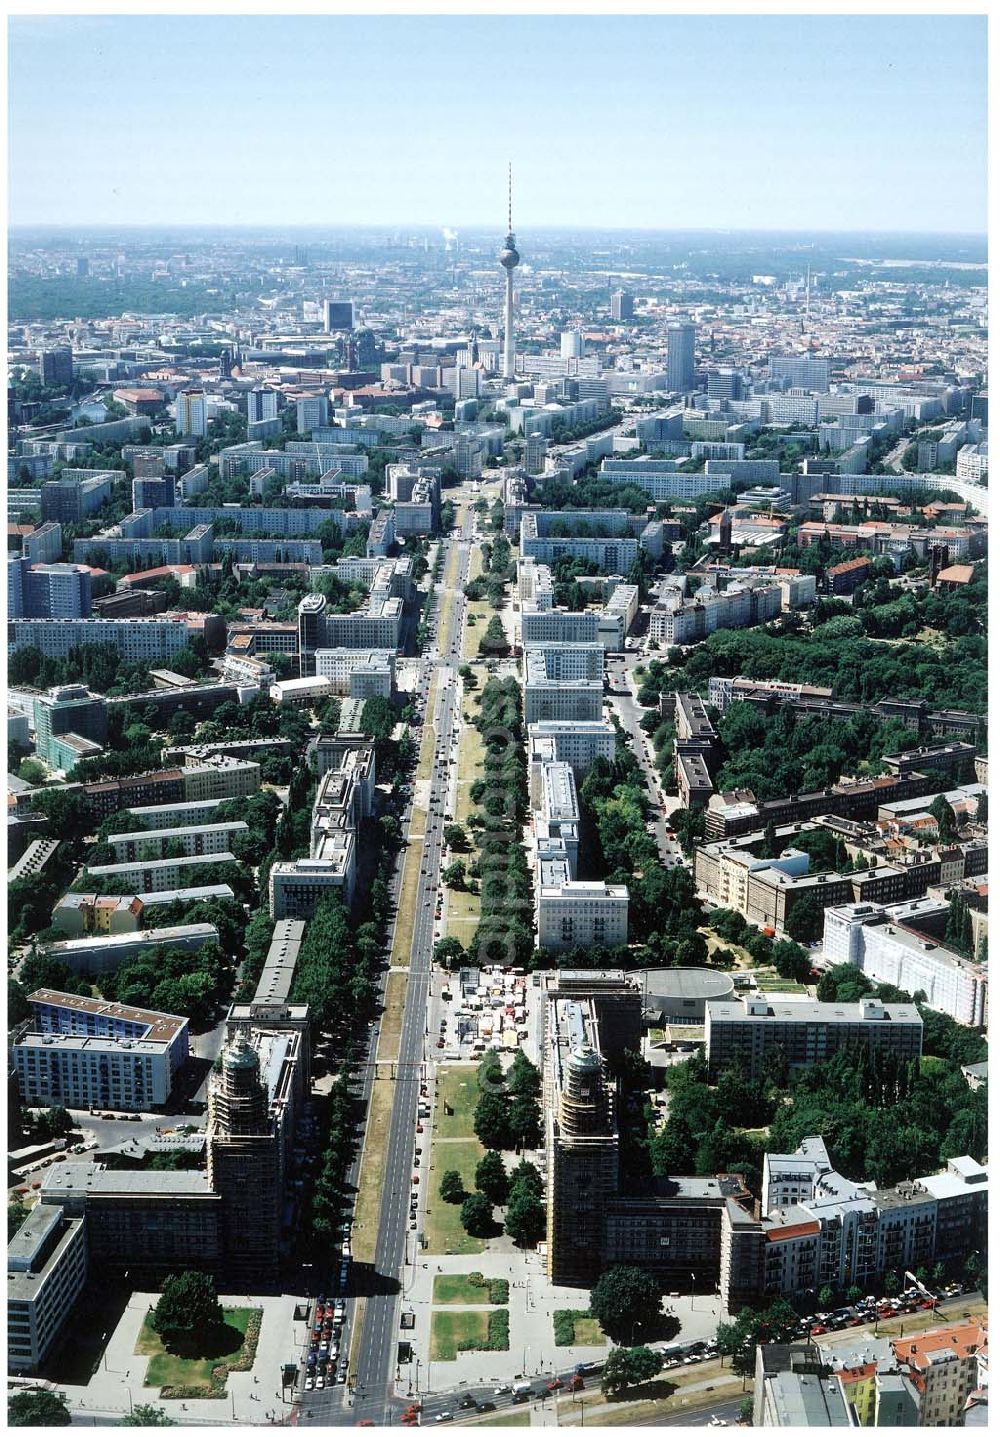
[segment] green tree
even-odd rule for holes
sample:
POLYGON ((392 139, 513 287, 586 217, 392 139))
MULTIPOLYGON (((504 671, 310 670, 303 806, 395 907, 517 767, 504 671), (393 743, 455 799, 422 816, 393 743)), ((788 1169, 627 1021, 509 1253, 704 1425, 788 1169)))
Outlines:
POLYGON ((477 1190, 485 1194, 495 1206, 505 1206, 510 1192, 510 1184, 502 1156, 497 1150, 488 1150, 477 1165, 475 1175, 475 1185, 477 1190))
POLYGON ((661 1293, 659 1285, 650 1273, 641 1268, 627 1265, 617 1265, 604 1272, 592 1289, 590 1305, 591 1314, 597 1318, 605 1332, 613 1338, 630 1334, 633 1327, 650 1328, 659 1320, 661 1305, 661 1293))
POLYGON ((442 1176, 439 1187, 440 1196, 445 1201, 451 1203, 462 1203, 467 1195, 461 1174, 456 1170, 446 1170, 442 1176))
POLYGON ((519 1048, 507 1074, 507 1087, 512 1094, 519 1097, 535 1098, 541 1093, 541 1077, 538 1069, 519 1048))
POLYGON ((56 1393, 37 1388, 18 1392, 8 1396, 8 1423, 12 1426, 62 1426, 71 1425, 71 1414, 64 1398, 56 1393))
POLYGON ((462 1204, 460 1216, 463 1228, 470 1236, 487 1237, 492 1235, 495 1229, 493 1214, 493 1204, 484 1193, 475 1193, 466 1197, 462 1204))
POLYGON ((458 891, 464 890, 466 886, 467 871, 464 861, 458 860, 444 869, 441 876, 445 886, 458 891))
POLYGON ((948 801, 943 794, 938 794, 933 800, 929 807, 929 812, 937 821, 939 840, 944 843, 949 843, 955 839, 957 829, 954 811, 948 801))
POLYGON ((616 1393, 654 1378, 662 1367, 660 1354, 645 1346, 623 1347, 612 1347, 606 1358, 601 1381, 601 1388, 604 1393, 616 1393))
POLYGON ((834 1301, 834 1292, 833 1287, 827 1284, 820 1288, 818 1295, 818 1301, 821 1309, 827 1309, 831 1307, 834 1301))
POLYGON ((160 1426, 177 1425, 164 1409, 152 1404, 135 1404, 130 1413, 119 1421, 118 1425, 135 1426, 160 1426))
POLYGON ((473 1123, 475 1133, 484 1147, 505 1150, 509 1149, 515 1145, 511 1120, 511 1106, 507 1098, 498 1092, 484 1092, 476 1107, 473 1123))
POLYGON ((509 1128, 514 1146, 519 1149, 536 1149, 542 1144, 542 1126, 540 1105, 537 1099, 517 1095, 509 1104, 508 1113, 509 1128))
POLYGON ((540 1198, 521 1185, 511 1190, 506 1212, 505 1231, 519 1247, 527 1247, 535 1244, 545 1236, 546 1228, 546 1209, 540 1198))
POLYGON ((460 941, 452 936, 446 936, 437 941, 434 948, 434 960, 443 966, 453 971, 460 967, 466 959, 465 951, 460 941))
POLYGON ((544 1192, 544 1181, 540 1172, 536 1166, 526 1159, 522 1159, 510 1172, 510 1193, 514 1193, 515 1189, 528 1191, 536 1196, 541 1197, 544 1192))
POLYGON ((817 940, 822 934, 824 918, 824 912, 820 899, 814 894, 809 894, 794 904, 786 920, 785 927, 789 937, 797 943, 811 943, 817 940))
POLYGON ((190 1345, 221 1327, 225 1321, 212 1277, 205 1273, 188 1270, 172 1275, 165 1280, 161 1294, 149 1323, 162 1339, 165 1346, 190 1345))

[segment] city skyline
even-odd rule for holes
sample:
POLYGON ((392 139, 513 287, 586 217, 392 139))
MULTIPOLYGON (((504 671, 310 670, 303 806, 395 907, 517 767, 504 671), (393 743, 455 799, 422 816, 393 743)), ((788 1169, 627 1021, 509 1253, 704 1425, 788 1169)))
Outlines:
POLYGON ((379 17, 14 17, 9 26, 10 223, 18 228, 56 224, 269 226, 280 203, 281 225, 503 227, 505 165, 513 159, 518 227, 596 229, 981 233, 986 227, 986 17, 743 16, 379 17), (950 179, 946 228, 925 221, 925 177, 946 167, 950 179), (166 141, 173 156, 185 156, 184 184, 167 183, 157 162, 166 141), (311 140, 317 124, 329 137, 328 157, 320 164, 311 140), (65 165, 75 144, 102 162, 65 165), (128 126, 106 99, 111 92, 125 98, 128 126), (272 103, 283 72, 291 82, 272 103), (815 83, 835 72, 837 85, 815 83))

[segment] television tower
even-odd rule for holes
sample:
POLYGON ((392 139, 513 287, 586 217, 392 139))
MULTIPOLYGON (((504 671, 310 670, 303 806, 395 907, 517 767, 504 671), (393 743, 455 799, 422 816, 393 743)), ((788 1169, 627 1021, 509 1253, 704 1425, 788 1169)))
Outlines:
POLYGON ((514 309, 513 290, 513 272, 520 260, 512 227, 512 204, 511 167, 509 163, 508 168, 508 232, 502 249, 498 257, 501 265, 506 272, 505 325, 503 365, 503 374, 505 379, 513 379, 515 372, 515 351, 513 313, 514 309))

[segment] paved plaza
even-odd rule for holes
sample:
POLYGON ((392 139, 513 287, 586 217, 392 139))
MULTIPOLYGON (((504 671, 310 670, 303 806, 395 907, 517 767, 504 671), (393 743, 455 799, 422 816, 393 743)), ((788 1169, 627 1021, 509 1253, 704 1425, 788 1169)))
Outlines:
POLYGON ((149 1357, 137 1355, 135 1348, 145 1316, 158 1299, 158 1293, 134 1292, 122 1317, 109 1340, 100 1366, 86 1385, 59 1385, 71 1408, 85 1418, 88 1411, 101 1414, 128 1413, 136 1403, 157 1403, 180 1425, 190 1422, 256 1424, 280 1420, 291 1411, 289 1402, 281 1403, 280 1378, 282 1364, 300 1361, 307 1334, 305 1322, 295 1322, 296 1298, 289 1296, 255 1296, 221 1293, 222 1306, 262 1308, 262 1323, 252 1370, 228 1374, 225 1395, 222 1399, 161 1399, 159 1389, 143 1385, 149 1357))

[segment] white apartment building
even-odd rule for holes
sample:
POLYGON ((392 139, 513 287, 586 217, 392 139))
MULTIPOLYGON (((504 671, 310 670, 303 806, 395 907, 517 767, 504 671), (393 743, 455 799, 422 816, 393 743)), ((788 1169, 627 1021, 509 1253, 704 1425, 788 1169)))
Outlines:
POLYGON ((583 777, 596 758, 613 759, 615 751, 615 728, 608 719, 586 722, 544 721, 529 724, 527 731, 529 748, 529 764, 558 761, 569 764, 578 780, 583 777))
POLYGON ((983 484, 988 476, 988 441, 977 444, 967 444, 962 446, 956 457, 956 477, 960 480, 968 483, 983 484))
POLYGON ((395 667, 395 653, 391 650, 370 650, 355 648, 333 648, 316 650, 316 675, 328 681, 333 693, 362 699, 377 696, 390 698, 393 690, 395 667))
POLYGON ((524 651, 524 711, 526 725, 548 720, 566 720, 597 721, 602 717, 604 649, 598 644, 565 644, 561 646, 526 647, 524 651))
POLYGON ((620 946, 628 941, 628 891, 627 886, 602 882, 576 882, 567 880, 550 884, 538 880, 536 896, 536 922, 539 948, 545 951, 557 951, 578 946, 620 946))
POLYGON ((22 1099, 27 1105, 65 1106, 72 1109, 96 1107, 145 1112, 168 1102, 174 1078, 188 1058, 188 1019, 41 988, 30 995, 32 1029, 15 1042, 12 1053, 22 1099))
POLYGON ((276 919, 311 919, 322 899, 330 892, 340 892, 347 907, 353 902, 357 864, 357 831, 361 820, 371 814, 375 784, 374 751, 370 745, 357 748, 347 748, 335 754, 332 766, 323 772, 313 806, 309 857, 273 864, 269 880, 270 915, 276 919))
POLYGON ((779 584, 769 582, 759 586, 736 584, 720 592, 706 591, 689 600, 682 599, 679 594, 654 607, 650 617, 649 637, 659 643, 669 645, 690 645, 698 642, 719 629, 747 627, 767 622, 780 614, 783 595, 779 584))
POLYGON ((831 964, 852 964, 876 983, 890 983, 910 994, 923 990, 928 1006, 949 1015, 957 1022, 978 1028, 986 1025, 988 1009, 988 975, 986 965, 975 963, 898 924, 905 916, 907 904, 890 907, 869 903, 854 903, 826 909, 823 940, 824 958, 831 964))
POLYGON ((126 661, 158 660, 172 657, 187 645, 189 634, 184 618, 138 618, 117 620, 90 618, 64 619, 17 619, 8 624, 8 653, 30 646, 36 647, 47 657, 65 657, 71 648, 83 645, 112 644, 126 661))
POLYGON ((86 1281, 87 1271, 87 1248, 83 1216, 68 1217, 60 1205, 36 1204, 8 1246, 7 1322, 8 1338, 8 1373, 25 1373, 37 1370, 60 1337, 86 1281))
POLYGON ((536 612, 551 610, 554 605, 554 593, 551 569, 530 557, 520 557, 517 564, 518 599, 524 608, 530 607, 536 612))
POLYGON ((594 643, 598 641, 599 623, 600 616, 596 610, 573 611, 553 608, 537 610, 524 606, 521 615, 522 642, 525 646, 545 644, 580 643, 594 643))
POLYGON ((105 841, 113 850, 116 858, 121 863, 163 858, 165 847, 179 846, 185 856, 197 856, 231 851, 232 844, 239 837, 250 832, 245 821, 234 820, 220 823, 201 823, 193 826, 173 827, 150 830, 146 829, 110 834, 105 841))
POLYGON ((187 872, 193 867, 216 866, 236 863, 235 857, 228 849, 215 852, 159 859, 140 859, 108 865, 87 866, 86 877, 113 882, 121 894, 142 890, 153 894, 185 886, 187 872))

